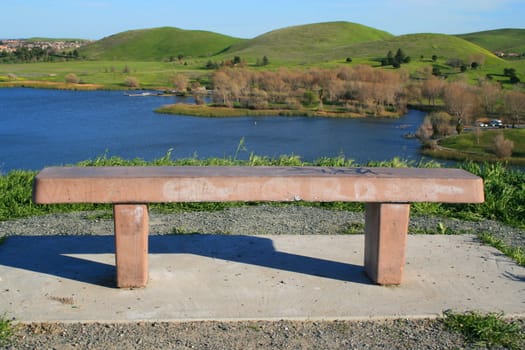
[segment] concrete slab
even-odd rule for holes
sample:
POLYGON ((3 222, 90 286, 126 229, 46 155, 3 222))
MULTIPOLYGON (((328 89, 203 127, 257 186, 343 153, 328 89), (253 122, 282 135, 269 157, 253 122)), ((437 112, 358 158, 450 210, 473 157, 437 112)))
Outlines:
POLYGON ((170 235, 166 236, 154 235, 150 237, 149 284, 145 289, 115 289, 114 236, 26 236, 10 237, 0 248, 0 313, 23 322, 41 321, 82 322, 173 321, 196 320, 357 319, 401 317, 433 317, 448 309, 458 311, 475 310, 525 316, 525 268, 516 265, 495 249, 478 244, 472 236, 410 236, 408 240, 407 262, 403 284, 396 287, 384 287, 371 284, 363 271, 363 257, 364 239, 363 235, 313 236, 170 235))

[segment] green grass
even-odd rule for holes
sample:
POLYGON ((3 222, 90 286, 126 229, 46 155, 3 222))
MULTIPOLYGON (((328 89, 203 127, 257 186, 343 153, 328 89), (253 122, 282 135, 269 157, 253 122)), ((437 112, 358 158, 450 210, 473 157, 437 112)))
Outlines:
POLYGON ((5 346, 9 345, 14 334, 14 331, 13 326, 11 320, 10 320, 4 317, 6 316, 1 316, 0 319, 0 346, 5 346))
MULTIPOLYGON (((171 88, 170 77, 180 72, 196 80, 208 80, 208 72, 175 62, 133 61, 75 61, 47 63, 17 64, 0 64, 0 77, 13 73, 19 78, 14 82, 7 79, 0 79, 0 87, 9 87, 24 84, 28 86, 35 86, 34 83, 22 82, 27 81, 50 82, 64 84, 66 74, 73 73, 80 77, 81 83, 77 88, 81 88, 83 84, 99 84, 104 86, 98 88, 113 89, 126 89, 124 82, 127 76, 137 77, 141 88, 171 88), (127 66, 130 73, 123 73, 127 66)), ((203 61, 191 61, 193 66, 197 67, 205 64, 203 61)))
POLYGON ((441 156, 445 158, 453 158, 459 160, 475 160, 498 161, 498 160, 491 150, 496 135, 502 133, 505 138, 514 142, 514 146, 512 156, 504 160, 512 164, 525 165, 525 129, 493 129, 489 130, 481 130, 479 135, 472 131, 444 138, 439 142, 440 146, 452 149, 452 152, 448 151, 442 152, 438 150, 437 152, 430 151, 429 154, 435 156, 441 156))
POLYGON ((512 52, 521 54, 525 52, 525 29, 499 29, 497 30, 486 31, 457 35, 461 38, 471 42, 477 45, 485 48, 493 52, 496 51, 503 51, 507 53, 512 52))
MULTIPOLYGON (((229 57, 238 56, 252 59, 261 58, 266 55, 271 62, 303 64, 328 61, 338 59, 343 60, 350 55, 345 48, 353 44, 363 42, 377 42, 394 36, 386 32, 354 23, 344 22, 328 22, 288 27, 268 32, 253 39, 237 43, 224 52, 220 57, 229 57)), ((360 57, 364 55, 354 55, 360 57)))
POLYGON ((153 61, 178 60, 179 55, 183 56, 183 61, 189 58, 204 57, 213 56, 228 47, 244 40, 212 32, 193 30, 186 30, 170 27, 162 27, 152 29, 132 30, 116 34, 102 39, 84 47, 79 50, 81 56, 86 56, 92 59, 117 60, 153 61))
POLYGON ((447 329, 461 333, 468 342, 475 345, 492 348, 493 347, 503 347, 507 349, 522 349, 525 344, 525 337, 518 323, 504 320, 501 314, 490 313, 485 315, 477 312, 472 311, 464 313, 455 313, 449 310, 444 312, 444 323, 447 329))
MULTIPOLYGON (((507 224, 519 227, 525 227, 525 173, 507 168, 500 163, 486 164, 466 163, 461 166, 468 171, 482 177, 485 185, 485 203, 478 204, 413 203, 411 211, 415 214, 425 214, 471 220, 478 220, 482 218, 497 220, 507 224)), ((0 194, 0 221, 37 215, 42 215, 55 212, 106 210, 110 209, 109 205, 93 204, 55 205, 34 205, 31 199, 33 182, 36 172, 15 170, 0 177, 0 194)), ((189 165, 197 166, 201 165, 288 166, 301 166, 305 165, 320 166, 360 166, 352 160, 342 156, 334 158, 322 158, 312 162, 303 162, 299 156, 283 156, 276 158, 261 157, 250 153, 249 160, 240 160, 235 158, 211 158, 207 159, 189 158, 172 160, 168 151, 165 157, 149 162, 140 159, 126 160, 119 158, 102 156, 92 160, 80 162, 78 166, 115 166, 176 165, 180 166, 189 165)), ((240 205, 235 203, 173 203, 152 205, 152 209, 166 211, 193 210, 219 210, 232 205, 240 205)), ((433 162, 417 164, 395 159, 383 162, 369 162, 366 166, 378 166, 405 167, 409 166, 432 167, 439 166, 433 162)), ((305 203, 299 202, 298 205, 315 205, 326 208, 341 210, 363 210, 362 203, 305 203)))
POLYGON ((525 252, 521 248, 508 246, 503 240, 496 238, 488 232, 484 232, 478 236, 481 242, 489 245, 497 249, 515 261, 519 266, 525 266, 525 252))
POLYGON ((413 61, 421 60, 421 55, 427 64, 432 64, 431 59, 432 55, 437 55, 439 59, 448 58, 458 58, 467 60, 470 55, 481 54, 485 56, 487 65, 504 62, 502 59, 496 57, 488 50, 457 37, 443 34, 432 34, 411 34, 398 36, 378 42, 365 42, 352 45, 348 48, 348 54, 352 57, 373 57, 380 58, 385 57, 389 50, 395 54, 398 48, 402 49, 406 55, 410 56, 413 61))

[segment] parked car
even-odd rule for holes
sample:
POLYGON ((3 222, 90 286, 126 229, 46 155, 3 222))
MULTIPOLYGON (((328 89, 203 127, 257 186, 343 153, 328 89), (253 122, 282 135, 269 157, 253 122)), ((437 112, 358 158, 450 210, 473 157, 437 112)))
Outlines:
POLYGON ((497 119, 493 119, 495 120, 491 120, 489 123, 490 126, 493 127, 503 128, 504 126, 501 120, 497 119))

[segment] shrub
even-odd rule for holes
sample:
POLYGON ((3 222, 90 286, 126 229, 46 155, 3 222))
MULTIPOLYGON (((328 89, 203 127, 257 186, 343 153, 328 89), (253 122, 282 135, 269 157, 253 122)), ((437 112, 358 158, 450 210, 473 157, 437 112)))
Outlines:
POLYGON ((199 105, 203 105, 206 103, 205 98, 205 93, 198 91, 193 91, 192 95, 196 104, 199 105))
POLYGON ((504 138, 503 133, 502 135, 501 133, 496 135, 494 139, 493 149, 492 149, 495 155, 499 158, 506 158, 511 156, 514 146, 514 142, 510 140, 504 138))
POLYGON ((65 82, 67 83, 74 84, 78 84, 80 81, 79 77, 75 74, 74 73, 70 73, 65 76, 65 82))
POLYGON ((3 315, 1 318, 0 316, 0 346, 7 345, 10 343, 14 333, 12 324, 10 320, 5 318, 3 315))
POLYGON ((433 133, 433 137, 436 138, 451 135, 453 130, 452 125, 452 116, 445 112, 436 112, 438 113, 433 113, 429 115, 432 126, 433 133))
POLYGON ((125 81, 125 85, 128 87, 133 88, 138 88, 140 85, 138 79, 133 77, 127 77, 125 81))

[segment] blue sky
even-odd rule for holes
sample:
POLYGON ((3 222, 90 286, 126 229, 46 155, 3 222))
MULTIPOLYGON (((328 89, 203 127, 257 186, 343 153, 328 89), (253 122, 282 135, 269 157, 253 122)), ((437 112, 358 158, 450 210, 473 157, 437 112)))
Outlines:
POLYGON ((525 0, 297 0, 180 0, 12 0, 1 2, 0 38, 22 38, 38 36, 49 37, 97 39, 126 30, 170 26, 186 29, 206 30, 243 38, 251 38, 272 30, 295 25, 332 21, 346 21, 359 23, 398 35, 402 34, 430 32, 434 33, 457 34, 504 28, 525 28, 525 0))

